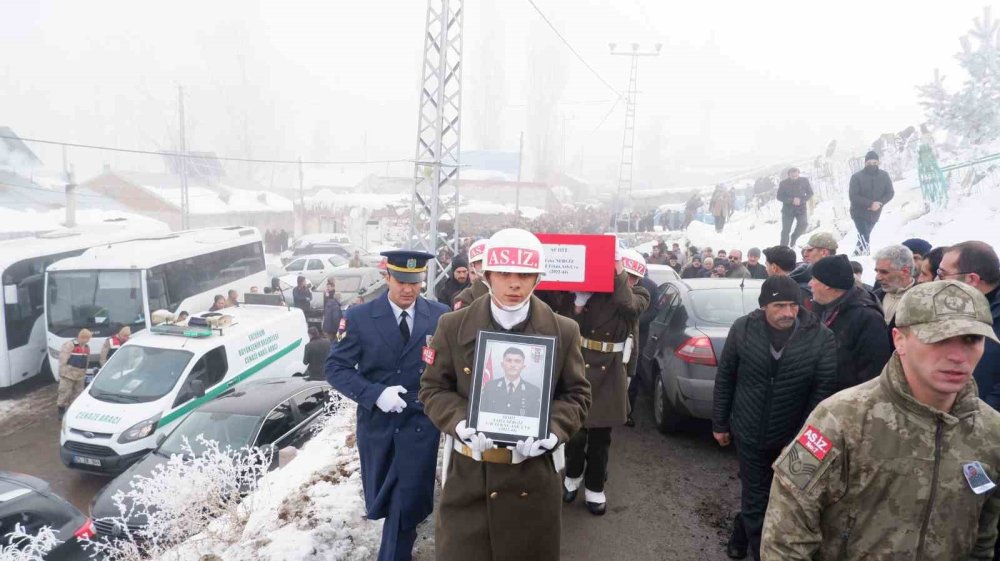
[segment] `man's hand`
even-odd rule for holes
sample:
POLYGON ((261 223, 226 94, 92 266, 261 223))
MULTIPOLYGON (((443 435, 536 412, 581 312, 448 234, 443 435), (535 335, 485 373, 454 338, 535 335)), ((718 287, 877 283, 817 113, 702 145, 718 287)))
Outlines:
POLYGON ((472 452, 477 455, 481 455, 481 453, 494 447, 492 440, 486 437, 485 434, 478 432, 475 428, 467 427, 465 419, 456 424, 455 433, 459 440, 469 447, 472 452))
POLYGON ((558 443, 558 439, 553 433, 549 433, 549 435, 546 439, 536 440, 530 436, 527 440, 518 441, 515 445, 516 452, 527 458, 539 456, 553 449, 558 443))
POLYGON ((396 386, 386 387, 380 395, 376 402, 376 406, 385 413, 400 413, 406 406, 406 402, 398 395, 407 393, 407 390, 402 386, 396 386))
POLYGON ((731 443, 731 434, 727 432, 723 433, 713 432, 713 436, 720 446, 724 447, 727 446, 731 443))
POLYGON ((800 198, 798 197, 794 197, 792 202, 793 206, 800 206, 801 202, 800 198))
POLYGON ((872 211, 877 211, 881 209, 882 205, 883 204, 877 201, 876 201, 871 204, 870 209, 872 211))

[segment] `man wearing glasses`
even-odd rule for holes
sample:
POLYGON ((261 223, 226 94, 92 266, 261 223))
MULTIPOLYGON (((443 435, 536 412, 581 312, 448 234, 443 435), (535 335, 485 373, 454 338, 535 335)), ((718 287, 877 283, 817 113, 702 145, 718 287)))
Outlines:
MULTIPOLYGON (((993 320, 993 330, 1000 338, 1000 261, 992 246, 980 241, 968 241, 946 248, 937 272, 939 279, 959 281, 971 286, 984 294, 990 305, 990 310, 993 320)), ((978 386, 980 398, 995 409, 1000 409, 1000 345, 993 341, 987 340, 983 356, 973 373, 978 386)))

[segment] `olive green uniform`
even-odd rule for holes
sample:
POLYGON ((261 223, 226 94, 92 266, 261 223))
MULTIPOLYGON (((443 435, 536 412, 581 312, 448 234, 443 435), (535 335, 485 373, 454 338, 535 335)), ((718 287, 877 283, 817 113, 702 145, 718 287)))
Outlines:
MULTIPOLYGON (((452 455, 437 511, 435 539, 436 559, 444 561, 558 560, 560 551, 561 483, 550 453, 515 464, 478 461, 457 453, 452 455)), ((419 397, 429 418, 442 432, 453 435, 459 422, 466 419, 475 360, 476 337, 481 330, 502 331, 492 320, 490 298, 479 298, 467 307, 441 317, 431 345, 435 355, 422 376, 419 397)), ((575 322, 557 315, 542 301, 532 295, 528 320, 510 330, 525 334, 557 337, 552 389, 550 430, 563 444, 581 427, 591 402, 590 387, 584 375, 578 328, 575 322)))

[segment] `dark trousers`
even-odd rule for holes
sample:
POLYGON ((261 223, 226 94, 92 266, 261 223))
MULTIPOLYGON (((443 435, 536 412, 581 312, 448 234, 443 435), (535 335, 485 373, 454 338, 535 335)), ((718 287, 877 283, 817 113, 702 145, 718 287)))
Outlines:
POLYGON ((640 382, 637 376, 633 376, 629 379, 629 383, 627 392, 629 409, 628 410, 628 415, 631 416, 634 409, 635 404, 639 391, 640 382))
POLYGON ((748 550, 754 560, 760 560, 760 547, 765 514, 767 509, 771 484, 773 479, 772 465, 781 453, 781 449, 760 449, 748 446, 741 446, 737 441, 737 448, 741 486, 741 502, 740 513, 734 525, 731 543, 748 544, 748 550), (742 528, 745 537, 739 535, 742 528))
POLYGON ((715 230, 720 233, 723 231, 726 220, 726 216, 724 215, 714 216, 715 222, 715 230))
POLYGON ((417 535, 416 528, 406 529, 401 527, 400 513, 398 508, 392 508, 390 514, 384 521, 380 547, 377 559, 379 561, 410 561, 412 557, 412 551, 417 535))
POLYGON ((858 233, 857 253, 863 255, 870 255, 870 236, 875 224, 875 221, 870 221, 862 217, 852 217, 858 233))
POLYGON ((790 247, 794 247, 797 240, 807 228, 807 213, 803 211, 798 214, 790 213, 782 213, 782 228, 780 238, 780 245, 790 247), (792 224, 794 220, 796 227, 792 231, 792 224))
POLYGON ((596 492, 603 492, 607 471, 612 428, 581 428, 566 444, 566 476, 572 478, 584 476, 585 489, 596 492))

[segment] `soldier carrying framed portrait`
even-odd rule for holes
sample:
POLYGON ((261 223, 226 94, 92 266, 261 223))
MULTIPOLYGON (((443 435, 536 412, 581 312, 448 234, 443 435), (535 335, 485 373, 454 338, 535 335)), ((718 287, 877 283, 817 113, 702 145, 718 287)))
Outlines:
POLYGON ((548 437, 552 386, 556 342, 554 337, 484 331, 480 331, 477 336, 473 382, 470 394, 467 424, 481 432, 496 443, 512 445, 528 438, 543 439, 548 437))

